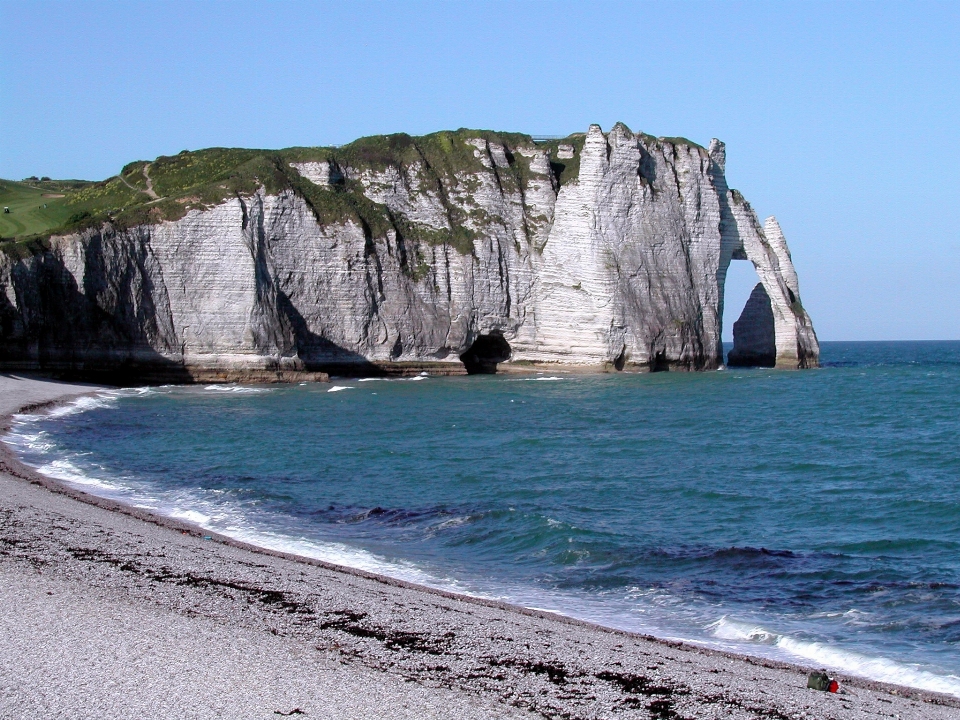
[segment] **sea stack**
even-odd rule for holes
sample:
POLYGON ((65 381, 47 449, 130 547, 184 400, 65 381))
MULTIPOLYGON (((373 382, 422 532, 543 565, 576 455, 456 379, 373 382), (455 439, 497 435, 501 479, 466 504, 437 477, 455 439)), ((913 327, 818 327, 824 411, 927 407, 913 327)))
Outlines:
POLYGON ((715 139, 707 149, 683 138, 655 138, 618 124, 606 134, 595 124, 585 133, 542 142, 525 135, 465 130, 415 137, 400 135, 365 138, 340 148, 297 148, 279 151, 212 149, 128 165, 120 175, 67 198, 87 213, 52 236, 0 246, 0 367, 88 374, 96 370, 143 377, 179 379, 269 372, 484 372, 540 365, 628 370, 711 370, 724 364, 721 336, 724 279, 731 260, 752 261, 761 280, 736 326, 736 342, 729 363, 796 368, 817 367, 819 348, 783 234, 773 217, 762 226, 748 203, 725 183, 725 146, 715 139), (95 206, 94 199, 115 193, 123 207, 95 206))

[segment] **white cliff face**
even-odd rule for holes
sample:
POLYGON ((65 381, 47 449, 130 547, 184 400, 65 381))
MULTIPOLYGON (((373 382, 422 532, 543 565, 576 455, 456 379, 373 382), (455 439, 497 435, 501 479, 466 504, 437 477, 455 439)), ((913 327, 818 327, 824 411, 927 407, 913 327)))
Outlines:
MULTIPOLYGON (((800 303, 798 280, 789 251, 779 225, 774 217, 769 217, 762 229, 750 206, 738 196, 731 193, 731 208, 737 223, 737 229, 745 256, 753 263, 769 302, 773 317, 776 349, 775 366, 786 368, 799 368, 816 367, 819 363, 819 345, 809 317, 800 303)), ((742 320, 750 322, 749 316, 742 320)))
POLYGON ((338 182, 343 179, 340 170, 328 161, 311 162, 290 163, 290 166, 297 170, 299 174, 311 182, 319 186, 326 187, 334 185, 338 182))
POLYGON ((721 210, 706 151, 690 145, 652 142, 617 125, 608 136, 592 125, 583 148, 578 182, 561 189, 557 202, 554 225, 543 254, 538 322, 540 328, 536 359, 566 356, 568 362, 656 367, 676 366, 697 369, 716 367, 720 350, 720 287, 717 281, 721 244, 721 210))
POLYGON ((816 366, 819 346, 800 301, 797 278, 781 230, 772 217, 762 229, 749 205, 725 185, 723 144, 715 140, 708 151, 687 142, 654 139, 618 125, 607 134, 591 125, 580 150, 566 142, 551 150, 528 141, 511 147, 480 137, 467 139, 477 167, 457 172, 449 184, 431 182, 422 162, 355 168, 325 161, 290 164, 307 180, 328 193, 347 180, 393 220, 393 229, 377 233, 357 218, 320 222, 307 200, 290 190, 239 197, 175 221, 118 231, 109 227, 52 240, 49 251, 22 260, 0 255, 0 358, 7 363, 166 362, 201 367, 258 368, 367 368, 398 363, 459 363, 461 354, 485 367, 496 361, 572 364, 622 369, 711 369, 723 363, 720 339, 724 278, 731 259, 749 259, 756 267, 775 321, 776 364, 785 367, 816 366), (579 174, 560 188, 558 164, 579 160, 579 174))

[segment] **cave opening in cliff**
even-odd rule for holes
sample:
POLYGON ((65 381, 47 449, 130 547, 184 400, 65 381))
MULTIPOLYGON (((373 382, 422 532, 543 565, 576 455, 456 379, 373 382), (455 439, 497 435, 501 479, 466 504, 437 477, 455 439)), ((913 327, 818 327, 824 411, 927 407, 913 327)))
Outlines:
POLYGON ((665 352, 658 352, 650 359, 650 372, 666 372, 670 370, 670 365, 665 352))
POLYGON ((497 365, 509 359, 512 353, 512 348, 500 332, 493 332, 486 335, 480 335, 466 352, 459 356, 469 374, 493 374, 497 372, 497 365))

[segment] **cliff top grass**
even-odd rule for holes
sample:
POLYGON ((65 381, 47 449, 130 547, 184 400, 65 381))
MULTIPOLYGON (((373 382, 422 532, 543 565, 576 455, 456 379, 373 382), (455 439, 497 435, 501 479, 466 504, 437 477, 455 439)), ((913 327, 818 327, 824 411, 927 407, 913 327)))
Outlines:
MULTIPOLYGON (((0 204, 10 210, 0 216, 0 249, 17 255, 36 251, 51 235, 64 234, 110 223, 119 228, 177 220, 191 210, 209 208, 234 197, 249 196, 262 186, 271 195, 289 189, 309 202, 319 222, 329 224, 355 220, 372 236, 381 236, 389 230, 434 244, 449 243, 462 252, 472 251, 472 234, 464 225, 463 208, 447 199, 448 193, 469 194, 470 174, 485 171, 472 140, 481 139, 505 147, 509 167, 496 169, 503 189, 525 189, 531 175, 529 159, 516 149, 536 147, 548 153, 556 180, 560 186, 576 179, 585 135, 580 133, 563 138, 535 141, 527 134, 461 129, 417 137, 401 134, 364 137, 341 147, 297 147, 280 150, 213 148, 129 163, 115 176, 99 182, 31 178, 23 182, 0 180, 0 204), (367 197, 356 178, 366 171, 379 172, 391 167, 419 173, 423 186, 437 191, 448 213, 452 232, 416 226, 367 197), (300 176, 290 163, 328 162, 348 175, 327 187, 319 187, 300 176), (573 146, 573 158, 560 158, 560 146, 573 146)), ((669 138, 663 141, 693 144, 682 139, 669 138)), ((642 135, 645 142, 655 139, 642 135)))
POLYGON ((66 204, 66 198, 88 184, 81 181, 43 181, 31 179, 23 182, 0 180, 0 204, 5 210, 0 216, 0 237, 7 238, 34 235, 63 225, 69 217, 70 211, 66 204))

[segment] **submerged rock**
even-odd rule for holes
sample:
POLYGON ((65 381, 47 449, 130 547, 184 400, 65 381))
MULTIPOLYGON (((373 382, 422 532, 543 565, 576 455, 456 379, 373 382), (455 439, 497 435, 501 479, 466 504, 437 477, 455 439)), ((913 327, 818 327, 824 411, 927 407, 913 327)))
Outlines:
MULTIPOLYGON (((187 375, 199 368, 367 373, 429 367, 444 371, 491 372, 504 363, 553 363, 624 369, 711 369, 722 365, 721 327, 724 279, 732 259, 750 260, 756 267, 773 321, 774 364, 780 367, 816 367, 819 350, 810 320, 800 303, 797 279, 782 232, 773 217, 762 228, 749 204, 724 181, 725 147, 715 139, 707 150, 689 141, 636 134, 620 123, 605 135, 598 126, 561 141, 535 142, 526 136, 463 130, 419 138, 390 136, 337 150, 316 148, 316 160, 301 148, 294 163, 281 153, 270 182, 204 206, 184 189, 185 212, 129 225, 105 221, 76 233, 54 237, 28 257, 0 254, 0 361, 6 367, 36 367, 88 373, 92 368, 187 375)), ((739 336, 747 338, 754 311, 748 302, 739 336)), ((162 163, 150 175, 163 191, 162 163)), ((742 339, 740 357, 750 356, 742 339)))

